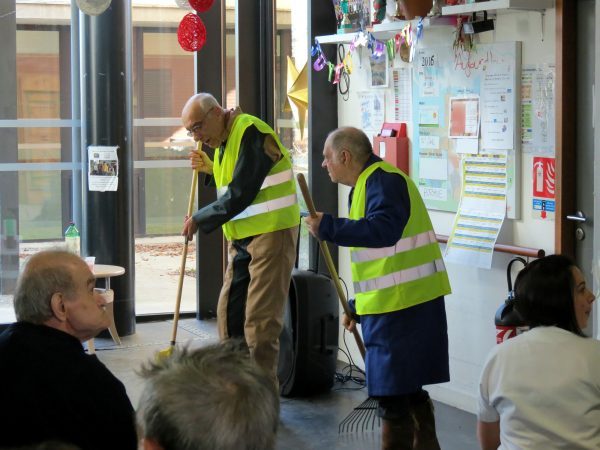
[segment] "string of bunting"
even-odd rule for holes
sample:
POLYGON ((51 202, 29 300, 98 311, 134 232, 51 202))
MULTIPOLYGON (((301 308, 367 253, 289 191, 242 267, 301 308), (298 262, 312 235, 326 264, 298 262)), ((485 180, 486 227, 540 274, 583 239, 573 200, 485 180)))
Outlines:
POLYGON ((423 28, 423 22, 422 18, 418 20, 416 27, 413 27, 412 22, 408 22, 406 26, 398 33, 393 37, 384 42, 375 38, 371 32, 359 31, 349 45, 348 50, 338 64, 334 64, 325 57, 317 38, 311 49, 311 56, 315 59, 313 63, 313 69, 316 71, 322 71, 326 66, 328 70, 328 81, 338 85, 343 73, 351 74, 353 69, 352 56, 356 50, 361 47, 366 47, 371 51, 370 58, 375 59, 381 58, 386 51, 391 65, 395 57, 396 53, 400 53, 400 49, 404 45, 410 48, 410 53, 409 62, 412 61, 418 42, 422 38, 423 28))

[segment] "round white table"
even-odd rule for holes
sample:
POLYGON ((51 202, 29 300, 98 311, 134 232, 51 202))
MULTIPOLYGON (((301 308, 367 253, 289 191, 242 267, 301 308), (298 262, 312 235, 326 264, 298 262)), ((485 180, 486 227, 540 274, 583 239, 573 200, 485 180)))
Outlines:
POLYGON ((110 289, 110 279, 111 277, 123 275, 125 272, 125 268, 120 266, 112 265, 99 264, 95 264, 92 271, 93 275, 97 278, 104 278, 106 283, 105 285, 105 289, 108 290, 110 289))
MULTIPOLYGON (((115 343, 121 346, 121 341, 114 322, 114 311, 113 307, 114 297, 114 293, 110 288, 110 278, 113 277, 123 275, 125 272, 125 268, 120 266, 100 264, 94 264, 92 272, 96 279, 101 278, 105 279, 105 286, 103 290, 99 289, 106 302, 106 308, 110 318, 110 324, 108 330, 115 343)), ((91 354, 95 352, 93 338, 88 343, 88 350, 91 354)))

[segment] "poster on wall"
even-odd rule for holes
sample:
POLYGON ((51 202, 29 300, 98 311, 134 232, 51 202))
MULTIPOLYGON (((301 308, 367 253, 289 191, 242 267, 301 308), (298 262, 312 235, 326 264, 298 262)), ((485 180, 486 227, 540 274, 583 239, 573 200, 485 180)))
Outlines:
POLYGON ((486 151, 505 150, 513 150, 517 141, 517 104, 515 82, 520 80, 515 71, 517 67, 509 65, 492 64, 485 70, 482 80, 482 91, 481 148, 486 151))
POLYGON ((371 88, 387 88, 389 83, 388 78, 389 70, 389 66, 387 56, 387 52, 384 52, 381 56, 377 57, 370 57, 371 79, 371 88))
POLYGON ((392 70, 392 72, 394 99, 394 114, 395 122, 400 123, 402 122, 407 123, 412 121, 412 92, 411 71, 410 67, 403 67, 392 70))
POLYGON ((554 221, 555 211, 555 159, 550 157, 533 157, 533 167, 532 180, 533 184, 532 213, 533 218, 543 220, 554 221))
POLYGON ((450 98, 449 127, 449 137, 454 138, 477 138, 479 135, 479 97, 454 97, 450 98))
POLYGON ((361 128, 372 141, 372 137, 380 133, 385 119, 385 96, 384 92, 379 92, 366 91, 362 92, 357 92, 360 106, 360 118, 361 128))
POLYGON ((463 187, 459 209, 456 215, 453 228, 446 247, 445 256, 446 261, 487 269, 491 268, 494 247, 506 214, 507 160, 507 154, 480 154, 465 156, 463 160, 463 187))
POLYGON ((530 153, 554 155, 555 149, 555 92, 555 65, 529 66, 523 66, 521 78, 521 128, 522 152, 530 153))
POLYGON ((118 146, 88 146, 88 187, 89 191, 98 191, 102 192, 109 191, 117 191, 118 187, 119 163, 117 152, 118 146))
POLYGON ((506 211, 509 218, 520 218, 520 141, 518 119, 521 48, 521 42, 505 42, 489 44, 478 44, 473 51, 467 52, 449 45, 417 48, 413 64, 413 138, 411 142, 411 174, 421 193, 428 208, 454 212, 458 210, 462 187, 460 161, 466 155, 491 154, 497 153, 506 155, 507 169, 506 211), (433 137, 438 139, 437 149, 422 147, 421 143, 431 143, 433 137), (446 171, 439 170, 443 160, 447 164, 446 171), (422 160, 425 167, 420 167, 422 160))

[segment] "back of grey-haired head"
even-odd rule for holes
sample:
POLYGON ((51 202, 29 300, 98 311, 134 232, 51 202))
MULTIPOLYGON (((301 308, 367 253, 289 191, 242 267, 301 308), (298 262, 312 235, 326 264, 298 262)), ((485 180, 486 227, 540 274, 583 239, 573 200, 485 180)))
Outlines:
POLYGON ((50 304, 52 296, 55 292, 71 293, 74 285, 70 263, 77 257, 69 252, 59 249, 53 249, 36 253, 28 259, 18 280, 14 296, 14 308, 17 321, 29 322, 36 324, 42 324, 52 317, 53 313, 50 304))
POLYGON ((274 448, 279 416, 279 398, 271 378, 255 362, 242 341, 226 341, 219 344, 194 350, 176 350, 171 357, 146 364, 139 372, 146 382, 138 408, 138 420, 144 437, 155 440, 166 450, 268 450, 274 448))
POLYGON ((352 127, 340 127, 330 133, 327 138, 327 141, 336 154, 343 149, 345 149, 350 152, 357 161, 364 162, 372 155, 372 146, 370 141, 366 134, 360 129, 352 127))

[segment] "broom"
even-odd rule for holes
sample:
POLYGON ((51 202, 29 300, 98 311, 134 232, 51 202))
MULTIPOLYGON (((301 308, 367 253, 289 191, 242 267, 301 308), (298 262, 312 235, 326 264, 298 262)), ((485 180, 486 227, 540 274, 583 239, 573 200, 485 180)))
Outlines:
MULTIPOLYGON (((371 422, 371 429, 374 429, 376 418, 379 426, 379 418, 375 416, 374 412, 377 408, 377 400, 369 398, 355 408, 347 417, 340 422, 338 432, 340 433, 356 431, 362 426, 363 431, 371 422)), ((341 304, 345 314, 349 317, 352 317, 352 312, 349 306, 326 241, 318 240, 320 248, 336 289, 341 304)), ((316 217, 316 211, 304 175, 300 173, 297 176, 298 183, 311 217, 316 217)), ((366 350, 361 337, 355 326, 352 332, 361 356, 365 361, 366 350)))
MULTIPOLYGON (((182 293, 183 281, 185 274, 185 270, 188 247, 188 236, 185 236, 184 246, 181 259, 179 275, 177 295, 174 313, 172 333, 170 342, 170 346, 166 349, 159 351, 156 356, 157 359, 161 359, 170 357, 176 344, 176 340, 182 293)), ((193 211, 198 175, 197 171, 194 168, 190 192, 187 213, 187 218, 191 217, 193 211)), ((199 141, 197 149, 201 151, 201 144, 199 141)))

